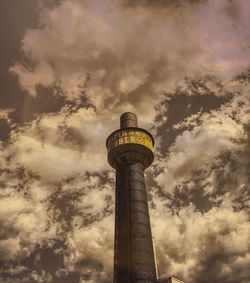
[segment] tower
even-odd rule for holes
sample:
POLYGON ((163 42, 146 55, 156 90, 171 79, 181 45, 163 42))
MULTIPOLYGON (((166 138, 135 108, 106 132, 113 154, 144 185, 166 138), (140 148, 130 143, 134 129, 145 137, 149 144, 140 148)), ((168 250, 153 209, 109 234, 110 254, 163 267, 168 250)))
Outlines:
POLYGON ((106 144, 108 152, 108 159, 109 163, 116 171, 116 185, 115 196, 116 200, 115 207, 115 235, 114 258, 114 283, 153 283, 157 282, 151 230, 148 206, 144 175, 144 170, 153 163, 154 156, 153 152, 154 140, 151 134, 144 129, 138 128, 137 119, 136 115, 130 112, 126 112, 120 116, 120 128, 111 134, 107 139, 106 144))

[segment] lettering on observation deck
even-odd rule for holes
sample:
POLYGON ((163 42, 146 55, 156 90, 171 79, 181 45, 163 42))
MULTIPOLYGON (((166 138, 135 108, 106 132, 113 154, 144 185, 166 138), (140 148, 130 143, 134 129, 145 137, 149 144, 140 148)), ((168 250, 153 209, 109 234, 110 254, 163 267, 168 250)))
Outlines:
POLYGON ((151 137, 144 132, 143 131, 131 130, 120 130, 114 133, 109 137, 107 147, 108 151, 113 148, 123 144, 140 144, 148 148, 152 151, 153 151, 153 143, 151 137))

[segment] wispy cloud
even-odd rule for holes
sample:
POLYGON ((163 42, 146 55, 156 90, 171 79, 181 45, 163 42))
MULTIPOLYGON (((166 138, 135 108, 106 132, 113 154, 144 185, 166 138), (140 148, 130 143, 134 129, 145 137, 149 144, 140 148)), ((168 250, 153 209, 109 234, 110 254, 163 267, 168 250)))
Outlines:
POLYGON ((60 282, 110 282, 112 278, 114 207, 114 175, 107 163, 105 141, 109 133, 119 127, 119 115, 124 111, 133 111, 138 115, 140 126, 152 130, 156 138, 156 159, 154 164, 147 172, 153 231, 155 236, 159 268, 161 275, 178 275, 187 282, 220 282, 231 283, 235 280, 244 283, 249 282, 250 275, 248 270, 250 249, 249 198, 249 135, 249 72, 233 80, 233 76, 245 70, 249 63, 249 4, 245 1, 117 1, 66 0, 62 1, 39 1, 40 13, 38 27, 27 29, 22 41, 22 58, 12 66, 11 73, 17 75, 21 87, 35 101, 46 104, 50 94, 55 104, 49 114, 40 111, 28 122, 20 125, 14 120, 15 108, 1 109, 0 116, 9 126, 8 138, 0 144, 1 184, 0 216, 1 226, 0 259, 3 264, 1 282, 49 282, 55 283, 60 282))

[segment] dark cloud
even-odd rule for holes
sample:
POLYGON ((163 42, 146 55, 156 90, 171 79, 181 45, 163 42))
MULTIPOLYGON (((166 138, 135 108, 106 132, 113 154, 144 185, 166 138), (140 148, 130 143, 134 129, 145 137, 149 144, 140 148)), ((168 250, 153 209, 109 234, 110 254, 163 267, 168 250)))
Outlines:
POLYGON ((118 126, 120 112, 135 111, 142 127, 153 129, 156 140, 156 156, 154 164, 146 175, 160 276, 175 275, 188 283, 223 282, 249 282, 249 180, 249 72, 246 68, 248 53, 246 4, 241 1, 152 1, 49 1, 1 1, 3 14, 0 32, 3 40, 0 73, 0 132, 1 138, 0 149, 0 232, 1 282, 8 283, 48 283, 111 282, 113 269, 114 173, 107 165, 105 142, 106 136, 118 126), (240 75, 234 75, 244 69, 240 75))
POLYGON ((236 0, 228 0, 225 5, 224 11, 236 24, 240 24, 241 22, 241 8, 240 1, 236 0))
POLYGON ((50 247, 44 246, 46 247, 39 247, 27 258, 23 259, 20 263, 21 265, 26 267, 29 270, 33 270, 38 272, 42 270, 46 271, 45 272, 55 276, 55 272, 60 268, 64 268, 63 251, 64 250, 66 249, 65 245, 61 242, 57 241, 50 247))
POLYGON ((21 57, 20 47, 20 43, 23 36, 27 27, 32 27, 36 26, 37 20, 37 13, 36 4, 34 1, 26 0, 19 2, 11 0, 7 1, 3 0, 5 1, 1 1, 0 7, 1 13, 1 25, 0 32, 1 39, 0 72, 0 102, 1 108, 19 108, 22 103, 22 95, 20 94, 21 90, 17 80, 9 73, 9 69, 17 59, 21 57))
POLYGON ((53 88, 48 88, 41 86, 37 86, 37 97, 32 97, 20 87, 17 77, 10 72, 10 67, 18 60, 23 60, 23 54, 21 51, 21 41, 25 33, 27 28, 33 28, 38 26, 38 19, 39 11, 38 2, 27 0, 21 2, 12 0, 8 1, 3 0, 0 4, 1 17, 0 32, 1 43, 0 62, 0 109, 10 109, 14 110, 9 115, 11 123, 7 123, 3 118, 0 125, 1 129, 0 136, 0 140, 7 140, 11 131, 11 124, 14 123, 22 124, 33 119, 36 114, 54 112, 60 109, 65 103, 63 97, 53 88))
MULTIPOLYGON (((219 246, 220 252, 215 253, 208 258, 202 261, 203 268, 200 274, 196 274, 195 277, 196 282, 205 283, 211 282, 212 279, 216 283, 225 282, 236 283, 235 274, 237 274, 237 278, 240 282, 247 283, 249 279, 250 274, 247 268, 246 264, 239 265, 234 268, 232 273, 228 273, 226 270, 226 266, 230 267, 233 260, 237 260, 237 258, 244 258, 245 253, 233 253, 229 255, 228 253, 223 254, 223 252, 219 246), (225 271, 220 267, 225 266, 225 271), (206 276, 203 275, 206 274, 206 276)), ((212 236, 209 240, 212 247, 216 242, 216 238, 212 236)), ((225 235, 228 231, 224 231, 225 235)))
POLYGON ((3 141, 7 140, 9 137, 9 135, 11 131, 11 126, 9 124, 7 120, 2 118, 1 120, 0 118, 0 133, 1 131, 0 139, 3 141))
POLYGON ((248 83, 246 84, 250 83, 250 68, 248 68, 248 69, 235 76, 234 80, 239 81, 243 83, 248 83))
POLYGON ((206 77, 197 79, 186 78, 185 86, 181 88, 177 88, 174 93, 169 93, 166 95, 167 99, 158 106, 165 108, 165 111, 161 111, 160 114, 156 118, 156 122, 162 121, 162 118, 167 117, 166 121, 162 122, 160 127, 157 128, 157 133, 162 139, 161 147, 163 154, 167 154, 169 148, 174 142, 177 136, 187 129, 191 130, 193 125, 189 125, 180 129, 173 127, 188 117, 194 115, 201 115, 212 110, 216 110, 227 101, 230 99, 231 93, 226 93, 222 96, 218 96, 213 89, 209 88, 209 83, 218 84, 219 91, 222 91, 221 87, 218 82, 214 82, 212 78, 206 77))

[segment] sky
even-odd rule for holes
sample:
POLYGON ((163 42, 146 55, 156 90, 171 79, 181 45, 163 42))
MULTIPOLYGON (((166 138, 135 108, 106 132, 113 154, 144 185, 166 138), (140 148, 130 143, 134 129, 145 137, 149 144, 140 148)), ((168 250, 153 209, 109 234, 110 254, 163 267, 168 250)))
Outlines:
POLYGON ((0 5, 0 239, 0 283, 112 283, 113 261, 115 171, 108 165, 105 144, 107 136, 119 127, 119 117, 123 112, 131 111, 137 114, 140 126, 151 132, 155 139, 155 159, 153 165, 145 171, 152 230, 155 241, 159 277, 174 276, 188 283, 250 283, 250 49, 250 2, 246 0, 12 0, 1 0, 0 5))

